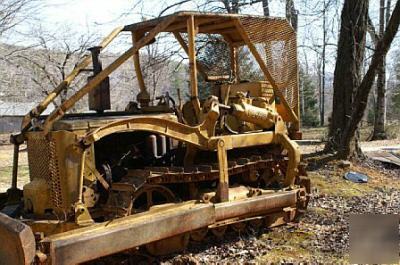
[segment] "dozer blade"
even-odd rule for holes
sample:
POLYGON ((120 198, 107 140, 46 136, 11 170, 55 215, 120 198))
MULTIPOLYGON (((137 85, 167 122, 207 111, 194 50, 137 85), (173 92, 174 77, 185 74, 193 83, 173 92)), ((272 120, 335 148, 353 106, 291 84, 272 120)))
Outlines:
POLYGON ((156 206, 145 212, 104 222, 58 234, 47 236, 40 243, 50 259, 48 264, 67 265, 81 263, 125 250, 161 240, 167 239, 184 233, 211 226, 217 222, 233 218, 239 218, 254 214, 263 214, 269 212, 281 211, 286 207, 295 206, 297 202, 297 195, 300 190, 292 190, 258 196, 237 201, 213 204, 199 203, 192 201, 181 203, 156 206))
POLYGON ((191 202, 174 205, 169 205, 161 207, 157 207, 147 212, 120 218, 106 222, 47 237, 43 239, 42 244, 49 252, 51 260, 49 264, 65 265, 81 263, 128 249, 190 231, 196 229, 207 226, 215 222, 214 206, 211 204, 198 204, 191 202))
POLYGON ((31 264, 34 258, 36 249, 35 244, 35 240, 34 235, 30 227, 21 222, 6 215, 0 212, 0 265, 13 264, 17 265, 24 264, 31 264))

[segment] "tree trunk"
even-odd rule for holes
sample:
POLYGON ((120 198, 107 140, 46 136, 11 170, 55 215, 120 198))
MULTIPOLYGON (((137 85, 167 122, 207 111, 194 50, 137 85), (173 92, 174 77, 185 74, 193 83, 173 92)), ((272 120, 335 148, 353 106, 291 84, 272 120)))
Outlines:
MULTIPOLYGON (((349 121, 353 109, 355 89, 358 87, 361 81, 361 71, 364 54, 368 15, 368 0, 361 0, 357 1, 349 0, 345 0, 342 11, 341 18, 341 26, 338 43, 338 51, 334 74, 333 89, 334 87, 333 98, 333 106, 332 115, 329 128, 329 140, 325 148, 328 151, 341 151, 342 146, 341 144, 344 131, 349 121)), ((357 139, 353 136, 349 147, 351 152, 356 155, 361 154, 357 139)))
POLYGON ((321 86, 322 84, 321 91, 321 95, 320 102, 321 100, 320 107, 320 126, 324 126, 325 118, 325 87, 326 67, 326 38, 327 34, 326 23, 326 12, 327 6, 324 0, 323 3, 323 34, 322 55, 322 75, 321 86))
POLYGON ((318 99, 319 106, 319 110, 320 126, 323 126, 322 121, 322 111, 324 107, 323 104, 323 95, 322 74, 322 65, 324 60, 323 55, 320 60, 318 57, 317 62, 317 68, 318 86, 318 91, 319 101, 318 99))
MULTIPOLYGON (((377 71, 376 94, 376 99, 374 121, 374 127, 373 134, 371 140, 381 140, 387 138, 385 130, 386 118, 386 60, 385 55, 382 59, 382 63, 380 64, 377 71)), ((381 39, 384 33, 385 27, 385 0, 380 0, 379 30, 379 39, 381 39)), ((390 5, 392 1, 388 0, 386 10, 386 25, 389 19, 390 5)))
POLYGON ((269 0, 262 0, 263 10, 264 17, 265 16, 270 16, 269 4, 269 0))
POLYGON ((239 13, 239 0, 232 0, 231 6, 232 12, 232 13, 237 14, 239 13))
POLYGON ((298 25, 298 13, 296 9, 295 10, 294 1, 292 0, 286 0, 286 4, 285 8, 286 12, 286 17, 289 22, 292 26, 297 33, 298 25))
MULTIPOLYGON (((305 105, 304 92, 304 88, 302 79, 300 77, 299 83, 300 97, 301 107, 300 111, 301 117, 304 117, 305 115, 305 105)), ((306 75, 309 73, 305 73, 306 75)))
POLYGON ((358 125, 362 118, 367 105, 368 96, 374 81, 378 68, 382 62, 388 51, 398 30, 400 22, 400 0, 398 0, 389 21, 383 36, 378 42, 375 48, 375 51, 372 57, 371 63, 361 83, 356 91, 354 106, 349 120, 344 131, 343 130, 342 140, 340 146, 340 152, 339 156, 344 157, 348 157, 351 151, 349 147, 357 129, 358 125))
POLYGON ((239 12, 239 0, 223 0, 222 3, 223 3, 225 8, 228 14, 229 13, 238 14, 239 12))
POLYGON ((376 100, 374 118, 374 126, 373 135, 371 140, 379 140, 386 139, 385 125, 386 121, 386 77, 385 62, 385 58, 382 58, 382 64, 380 64, 377 71, 376 94, 376 100))

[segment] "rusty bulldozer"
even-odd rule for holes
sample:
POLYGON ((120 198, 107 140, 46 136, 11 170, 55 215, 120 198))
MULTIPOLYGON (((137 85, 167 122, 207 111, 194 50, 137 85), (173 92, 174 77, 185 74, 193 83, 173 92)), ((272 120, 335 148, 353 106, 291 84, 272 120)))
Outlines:
POLYGON ((57 88, 25 116, 20 133, 11 136, 11 142, 15 145, 11 188, 0 196, 0 264, 75 264, 87 262, 125 251, 145 251, 152 255, 163 255, 183 250, 190 240, 201 241, 207 236, 222 237, 227 228, 240 232, 247 227, 272 227, 294 221, 307 207, 310 184, 302 167, 299 149, 294 140, 302 137, 299 128, 299 106, 296 34, 285 19, 253 16, 188 12, 181 12, 118 28, 90 51, 57 88), (179 104, 168 94, 156 98, 149 93, 141 70, 140 49, 155 42, 161 33, 176 41, 188 58, 187 71, 189 96, 185 103, 181 98, 179 104), (110 88, 110 77, 125 61, 133 60, 139 90, 135 102, 130 102, 124 111, 111 111, 110 88), (132 46, 104 68, 99 58, 102 50, 124 31, 132 34, 132 46), (90 64, 92 73, 85 85, 62 102, 47 116, 40 114, 67 89, 77 76, 87 71, 90 64), (199 55, 198 42, 210 36, 214 39, 206 45, 217 43, 214 52, 222 51, 222 60, 207 66, 199 55), (22 144, 27 144, 30 180, 21 190, 17 188, 19 151, 22 144), (84 95, 88 96, 90 113, 68 113, 84 95), (258 79, 247 80, 242 77, 250 70, 259 72, 258 79), (252 57, 254 65, 241 61, 244 56, 252 57))

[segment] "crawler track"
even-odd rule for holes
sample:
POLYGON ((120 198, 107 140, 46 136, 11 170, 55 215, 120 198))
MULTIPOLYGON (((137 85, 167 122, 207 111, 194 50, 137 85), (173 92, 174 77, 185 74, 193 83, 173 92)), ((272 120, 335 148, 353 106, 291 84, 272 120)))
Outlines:
POLYGON ((197 230, 191 232, 174 238, 175 239, 167 239, 163 240, 157 245, 153 243, 140 247, 109 256, 87 263, 88 265, 99 264, 151 264, 160 260, 160 255, 153 255, 158 253, 152 253, 155 249, 155 247, 162 247, 168 245, 174 245, 180 237, 182 243, 180 252, 184 251, 188 248, 201 244, 214 244, 212 242, 220 242, 225 240, 225 235, 231 237, 235 235, 239 236, 245 233, 258 233, 266 228, 270 228, 285 224, 288 222, 296 221, 296 218, 300 216, 300 211, 291 221, 289 215, 282 212, 280 213, 271 213, 271 214, 238 220, 232 220, 225 222, 216 224, 210 227, 197 230))
MULTIPOLYGON (((257 231, 266 227, 273 227, 295 221, 304 211, 308 203, 309 179, 298 176, 296 180, 297 187, 303 187, 302 198, 287 207, 273 207, 265 212, 255 209, 252 213, 234 217, 224 216, 217 217, 215 223, 206 227, 158 241, 121 253, 100 259, 95 262, 105 262, 105 264, 128 264, 139 261, 152 262, 160 256, 173 252, 177 253, 185 250, 191 242, 200 243, 206 240, 214 239, 222 240, 227 231, 233 231, 240 234, 249 229, 257 231)), ((229 207, 235 207, 234 203, 239 203, 241 199, 254 198, 263 194, 280 193, 281 189, 270 189, 268 179, 279 182, 284 176, 287 163, 287 157, 268 154, 262 156, 254 155, 249 158, 238 158, 228 162, 229 176, 239 176, 243 183, 238 187, 231 187, 229 207), (253 185, 245 185, 246 182, 253 185)), ((148 167, 144 169, 128 171, 129 179, 135 176, 141 176, 143 183, 137 186, 131 182, 122 182, 115 185, 118 191, 132 194, 125 197, 136 200, 134 195, 144 187, 163 187, 167 184, 180 184, 218 180, 219 172, 216 164, 202 164, 191 168, 175 167, 148 167), (128 186, 132 189, 121 188, 121 186, 128 186)), ((215 192, 204 193, 197 198, 199 202, 206 203, 212 202, 215 192)), ((135 209, 125 209, 125 215, 134 214, 135 209)), ((216 209, 223 207, 223 203, 215 204, 216 209)), ((299 175, 305 173, 300 165, 299 175)), ((144 207, 149 209, 153 203, 144 207)))

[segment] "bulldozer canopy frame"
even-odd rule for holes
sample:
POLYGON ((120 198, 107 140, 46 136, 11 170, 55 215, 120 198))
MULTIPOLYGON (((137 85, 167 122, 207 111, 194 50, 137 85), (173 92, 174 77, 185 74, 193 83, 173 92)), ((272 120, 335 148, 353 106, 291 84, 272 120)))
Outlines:
MULTIPOLYGON (((84 86, 63 103, 48 116, 44 123, 43 128, 45 132, 51 130, 54 122, 58 120, 80 99, 94 89, 106 78, 128 59, 133 58, 137 78, 140 90, 138 97, 138 102, 149 100, 140 66, 139 49, 154 42, 159 33, 163 32, 172 33, 189 57, 190 87, 191 100, 198 116, 200 108, 197 74, 201 74, 206 81, 213 81, 224 77, 208 75, 202 65, 196 59, 196 51, 195 42, 196 34, 219 34, 228 45, 230 51, 231 73, 234 82, 238 82, 238 62, 237 49, 245 45, 261 70, 266 81, 270 83, 276 96, 284 107, 277 110, 286 122, 290 122, 295 130, 299 130, 299 105, 296 36, 295 32, 286 19, 269 17, 231 14, 224 14, 189 12, 184 11, 170 15, 121 27, 116 29, 99 44, 103 49, 122 32, 132 32, 132 47, 105 68, 84 86)), ((29 130, 32 118, 39 116, 47 107, 82 71, 91 61, 90 54, 83 59, 57 88, 45 98, 42 102, 26 115, 22 125, 22 132, 29 130)))

